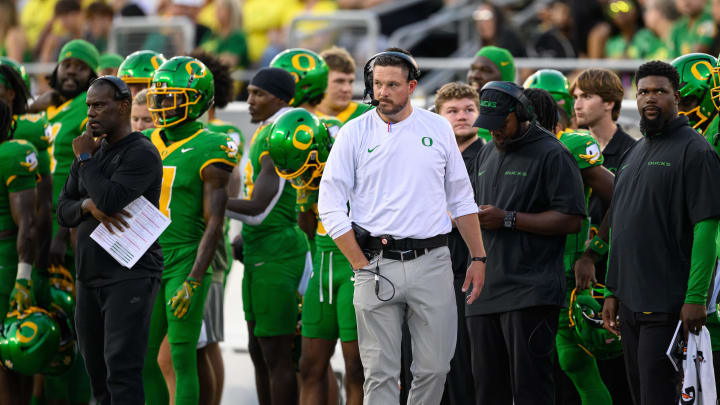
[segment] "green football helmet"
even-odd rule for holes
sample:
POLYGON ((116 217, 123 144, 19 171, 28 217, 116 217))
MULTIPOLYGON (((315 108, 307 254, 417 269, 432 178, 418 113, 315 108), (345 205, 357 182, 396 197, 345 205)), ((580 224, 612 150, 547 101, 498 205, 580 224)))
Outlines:
POLYGON ((548 91, 568 115, 568 119, 573 116, 573 112, 574 100, 569 91, 569 81, 561 72, 554 69, 542 69, 537 71, 526 79, 523 85, 526 88, 536 88, 548 91))
POLYGON ((75 286, 73 276, 65 267, 61 266, 50 266, 48 270, 49 274, 49 287, 51 300, 51 304, 55 310, 61 311, 70 319, 74 318, 75 298, 75 286))
POLYGON ((678 57, 670 63, 678 72, 680 79, 679 93, 681 98, 678 113, 688 117, 690 125, 695 129, 700 131, 705 129, 717 112, 713 98, 713 72, 717 64, 717 59, 711 55, 700 53, 692 53, 678 57))
POLYGON ((569 305, 570 326, 575 328, 576 333, 581 338, 583 348, 597 358, 601 360, 614 358, 618 356, 622 353, 622 345, 618 337, 603 328, 602 313, 602 305, 601 301, 604 300, 604 295, 605 287, 597 283, 592 289, 580 291, 573 289, 569 305))
POLYGON ((154 73, 166 60, 162 54, 151 50, 140 50, 128 55, 118 68, 117 76, 128 84, 145 84, 146 87, 149 87, 154 73))
POLYGON ((16 372, 29 376, 39 373, 47 367, 58 350, 61 338, 59 326, 46 310, 37 307, 31 307, 21 313, 16 311, 9 313, 4 323, 3 332, 4 336, 0 340, 0 357, 7 368, 16 372))
POLYGON ((269 66, 283 69, 287 71, 294 77, 296 85, 296 89, 294 97, 290 102, 290 106, 297 107, 317 97, 322 97, 327 89, 329 70, 328 65, 320 55, 310 50, 299 48, 293 48, 284 51, 273 58, 269 66))
POLYGON ((148 91, 147 100, 148 110, 156 127, 163 128, 176 125, 187 120, 196 120, 212 106, 214 98, 214 80, 211 72, 200 60, 186 56, 179 56, 171 59, 162 64, 155 73, 148 91))
POLYGON ((332 139, 325 125, 314 115, 302 108, 295 108, 284 113, 274 122, 268 140, 268 151, 274 163, 279 176, 290 181, 291 185, 297 189, 308 189, 315 190, 319 188, 320 179, 332 145, 332 139))
POLYGON ((30 77, 27 73, 25 67, 21 64, 7 57, 0 57, 0 65, 7 65, 14 69, 21 77, 25 85, 28 92, 32 91, 31 90, 31 86, 30 77))
POLYGON ((71 319, 62 312, 54 312, 52 315, 59 327, 60 331, 60 341, 58 349, 55 353, 47 366, 43 369, 42 374, 54 376, 58 376, 63 374, 71 368, 78 354, 78 350, 74 334, 73 325, 71 319))

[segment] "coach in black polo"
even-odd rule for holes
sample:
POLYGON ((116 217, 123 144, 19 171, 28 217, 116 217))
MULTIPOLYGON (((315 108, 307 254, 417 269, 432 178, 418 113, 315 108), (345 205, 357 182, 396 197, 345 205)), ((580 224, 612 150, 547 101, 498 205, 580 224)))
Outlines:
POLYGON ((683 321, 685 333, 697 333, 705 322, 707 293, 714 268, 716 251, 714 242, 720 213, 720 189, 716 186, 720 175, 720 159, 709 144, 689 126, 687 118, 678 116, 679 82, 678 72, 665 62, 653 61, 640 66, 635 76, 642 138, 627 152, 618 169, 611 211, 612 235, 607 287, 615 296, 606 298, 603 314, 604 326, 617 334, 616 316, 618 312, 628 379, 635 404, 677 404, 676 384, 679 378, 665 354, 679 319, 683 321))
POLYGON ((536 124, 529 101, 522 94, 522 88, 508 82, 490 82, 484 86, 481 95, 480 116, 474 126, 490 130, 493 141, 483 148, 479 160, 476 196, 482 210, 479 215, 487 256, 486 281, 478 299, 465 308, 470 335, 477 404, 554 404, 552 359, 558 322, 559 308, 564 305, 565 281, 563 258, 566 234, 579 232, 585 209, 582 180, 577 166, 568 150, 551 134, 536 124))

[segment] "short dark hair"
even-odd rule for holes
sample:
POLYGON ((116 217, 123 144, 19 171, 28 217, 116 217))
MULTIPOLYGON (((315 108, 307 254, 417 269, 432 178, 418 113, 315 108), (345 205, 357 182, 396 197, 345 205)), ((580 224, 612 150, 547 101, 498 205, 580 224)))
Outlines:
MULTIPOLYGON (((380 55, 373 61, 373 66, 399 66, 403 71, 407 72, 408 81, 417 79, 413 75, 407 61, 397 56, 391 55, 380 55)), ((384 52, 396 52, 405 54, 412 57, 409 51, 404 49, 395 47, 392 47, 385 50, 384 52)))
POLYGON ((532 88, 523 90, 523 93, 531 103, 538 123, 549 132, 554 133, 558 121, 557 108, 557 104, 551 94, 545 90, 536 88, 532 88))
POLYGON ((0 143, 8 139, 12 139, 15 124, 14 123, 13 115, 9 107, 0 99, 0 143))
POLYGON ((17 115, 21 115, 27 113, 27 102, 30 96, 25 84, 21 77, 14 69, 7 65, 0 65, 0 74, 8 83, 8 84, 15 93, 15 97, 11 106, 12 114, 17 115))
POLYGON ((671 65, 662 61, 654 60, 643 64, 639 67, 635 75, 635 84, 637 85, 640 79, 650 76, 659 76, 666 77, 669 81, 674 91, 679 90, 679 81, 680 83, 679 75, 676 69, 671 65))
POLYGON ((60 16, 65 15, 73 13, 78 13, 82 11, 82 7, 80 1, 76 0, 60 0, 55 4, 54 11, 54 16, 60 16))
POLYGON ((226 107, 234 98, 234 86, 229 66, 221 62, 219 58, 213 55, 203 51, 195 51, 188 55, 199 60, 209 69, 213 76, 214 86, 214 105, 219 109, 226 107))
POLYGON ((611 112, 611 116, 614 122, 618 119, 624 94, 624 89, 621 81, 617 74, 611 70, 599 68, 592 68, 583 71, 572 84, 569 90, 572 96, 576 88, 579 88, 582 92, 597 95, 605 102, 614 102, 613 108, 611 112))

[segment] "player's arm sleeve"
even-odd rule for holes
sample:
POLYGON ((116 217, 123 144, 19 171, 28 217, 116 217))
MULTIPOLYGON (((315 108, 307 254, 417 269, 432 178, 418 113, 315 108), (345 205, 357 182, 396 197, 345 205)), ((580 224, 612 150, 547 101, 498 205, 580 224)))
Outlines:
POLYGON ((69 176, 63 188, 58 200, 57 217, 60 226, 70 228, 78 226, 82 221, 84 217, 82 211, 82 203, 86 197, 79 192, 78 181, 77 162, 73 162, 69 176))
POLYGON ((89 160, 78 169, 79 177, 82 181, 89 195, 99 210, 109 215, 113 215, 121 210, 131 202, 142 195, 155 180, 154 176, 148 176, 148 169, 156 165, 163 165, 156 149, 147 142, 137 142, 140 146, 136 146, 126 150, 117 170, 108 178, 104 174, 98 161, 94 159, 89 160))
POLYGON ((707 294, 716 262, 716 245, 715 240, 718 230, 718 219, 707 219, 694 225, 694 236, 691 255, 691 264, 685 303, 706 305, 707 294))
POLYGON ((346 126, 340 130, 330 153, 322 176, 319 190, 318 209, 320 217, 329 235, 334 239, 346 233, 351 230, 351 221, 347 212, 347 204, 354 185, 356 163, 353 143, 358 139, 360 134, 354 134, 348 129, 352 128, 346 126))
POLYGON ((475 202, 473 189, 470 180, 467 169, 460 152, 456 145, 452 129, 449 123, 442 128, 444 146, 447 150, 447 160, 444 181, 444 186, 446 198, 447 208, 452 218, 457 218, 466 215, 478 213, 478 207, 475 202))

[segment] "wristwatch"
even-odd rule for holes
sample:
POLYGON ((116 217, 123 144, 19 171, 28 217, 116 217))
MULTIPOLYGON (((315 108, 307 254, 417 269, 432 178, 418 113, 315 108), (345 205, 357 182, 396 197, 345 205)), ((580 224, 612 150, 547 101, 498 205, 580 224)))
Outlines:
POLYGON ((504 228, 512 230, 515 230, 516 226, 517 215, 517 211, 506 211, 505 217, 504 220, 504 228))
POLYGON ((82 164, 92 159, 92 154, 91 154, 87 152, 82 152, 78 157, 78 162, 82 164))

